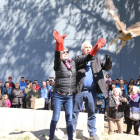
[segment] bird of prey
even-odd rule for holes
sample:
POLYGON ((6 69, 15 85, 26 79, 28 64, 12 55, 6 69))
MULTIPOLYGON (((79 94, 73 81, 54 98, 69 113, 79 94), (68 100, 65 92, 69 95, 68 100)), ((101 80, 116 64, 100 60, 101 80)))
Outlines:
POLYGON ((126 24, 120 21, 120 19, 118 13, 116 11, 115 4, 114 6, 113 0, 106 0, 106 6, 108 10, 109 15, 115 20, 116 27, 118 30, 117 37, 112 40, 110 44, 109 50, 111 49, 111 45, 115 44, 119 39, 122 40, 122 44, 117 48, 118 50, 117 49, 116 53, 117 55, 125 44, 126 46, 126 41, 127 41, 135 37, 140 35, 140 22, 138 22, 131 26, 126 29, 126 24))

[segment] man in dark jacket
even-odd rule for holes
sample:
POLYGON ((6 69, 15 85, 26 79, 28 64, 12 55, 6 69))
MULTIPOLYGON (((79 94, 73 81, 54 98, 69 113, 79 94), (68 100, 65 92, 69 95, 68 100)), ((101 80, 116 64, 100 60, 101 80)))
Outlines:
POLYGON ((19 83, 16 83, 15 87, 12 91, 12 107, 17 108, 23 108, 23 93, 22 89, 19 88, 19 83))
MULTIPOLYGON (((111 69, 112 65, 111 56, 106 55, 106 61, 105 63, 101 61, 102 60, 98 57, 93 57, 92 60, 87 63, 82 64, 77 66, 76 89, 76 94, 74 100, 73 119, 73 133, 75 134, 78 116, 80 109, 82 106, 84 100, 87 107, 88 115, 88 130, 90 134, 90 139, 99 140, 99 138, 96 134, 96 128, 95 126, 96 122, 95 109, 97 93, 103 93, 105 98, 107 98, 107 92, 105 84, 105 82, 102 70, 106 70, 107 71, 111 69)), ((82 45, 81 49, 82 53, 82 55, 77 56, 77 58, 81 58, 86 57, 89 53, 91 51, 92 47, 91 43, 87 41, 85 41, 82 45)))
POLYGON ((69 59, 69 53, 67 48, 64 48, 63 44, 63 40, 66 36, 67 35, 60 36, 60 34, 56 30, 53 34, 54 37, 56 41, 55 61, 54 63, 55 77, 55 81, 53 97, 53 116, 51 121, 50 130, 50 140, 53 140, 54 138, 54 134, 59 117, 62 105, 64 106, 65 110, 65 112, 67 127, 68 140, 72 140, 73 138, 72 122, 73 100, 73 92, 75 92, 76 78, 77 71, 76 70, 76 66, 86 62, 90 61, 92 57, 94 57, 99 49, 105 45, 105 40, 101 38, 98 41, 95 46, 91 50, 88 55, 82 58, 69 59))

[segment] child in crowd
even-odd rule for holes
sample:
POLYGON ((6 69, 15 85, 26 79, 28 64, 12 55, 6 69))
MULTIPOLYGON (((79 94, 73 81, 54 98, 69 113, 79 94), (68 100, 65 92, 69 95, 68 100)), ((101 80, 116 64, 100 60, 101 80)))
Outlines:
POLYGON ((8 108, 12 107, 11 106, 11 103, 9 99, 7 94, 5 94, 3 95, 6 101, 7 107, 8 108))
POLYGON ((122 93, 120 89, 121 88, 114 88, 113 91, 113 95, 111 96, 109 96, 108 101, 109 114, 108 112, 109 119, 108 123, 109 125, 109 129, 108 133, 111 134, 115 133, 114 132, 114 124, 117 123, 118 131, 118 133, 123 133, 123 122, 124 112, 124 108, 127 104, 127 99, 123 97, 122 98, 122 93))
POLYGON ((109 74, 106 74, 105 81, 105 82, 110 81, 110 85, 111 84, 111 80, 112 81, 109 74))
POLYGON ((127 98, 127 99, 129 103, 129 105, 127 109, 127 118, 128 116, 127 123, 127 134, 131 134, 132 124, 134 121, 134 129, 135 135, 138 135, 139 124, 140 116, 140 112, 139 114, 140 108, 140 104, 139 106, 140 100, 139 87, 135 86, 133 86, 133 87, 130 94, 127 98))

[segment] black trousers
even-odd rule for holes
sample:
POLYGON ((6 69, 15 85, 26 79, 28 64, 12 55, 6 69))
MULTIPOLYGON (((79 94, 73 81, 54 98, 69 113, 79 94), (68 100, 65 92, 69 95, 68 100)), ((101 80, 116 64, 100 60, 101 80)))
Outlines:
POLYGON ((134 123, 134 129, 135 135, 138 135, 139 121, 138 119, 138 121, 134 121, 128 118, 127 119, 127 134, 130 134, 131 133, 132 125, 133 121, 134 123))

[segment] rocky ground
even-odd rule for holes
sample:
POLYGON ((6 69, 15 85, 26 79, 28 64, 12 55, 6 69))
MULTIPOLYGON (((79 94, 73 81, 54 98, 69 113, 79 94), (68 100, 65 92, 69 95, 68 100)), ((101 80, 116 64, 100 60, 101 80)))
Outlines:
MULTIPOLYGON (((0 140, 48 140, 49 130, 44 130, 29 132, 20 132, 17 130, 13 131, 15 132, 9 132, 11 133, 5 132, 0 132, 0 140)), ((124 134, 117 134, 117 130, 116 133, 113 135, 109 135, 107 134, 108 130, 108 124, 107 119, 106 121, 105 119, 104 132, 98 132, 99 137, 100 135, 100 140, 140 140, 140 136, 136 136, 132 134, 134 134, 134 131, 132 131, 131 135, 129 135, 125 134, 126 129, 126 125, 125 123, 123 127, 124 129, 124 134)), ((66 140, 68 139, 66 134, 66 130, 64 129, 57 129, 55 133, 55 139, 58 140, 66 140)), ((87 130, 81 131, 83 130, 77 130, 76 138, 73 139, 78 140, 88 140, 88 134, 87 130)))

